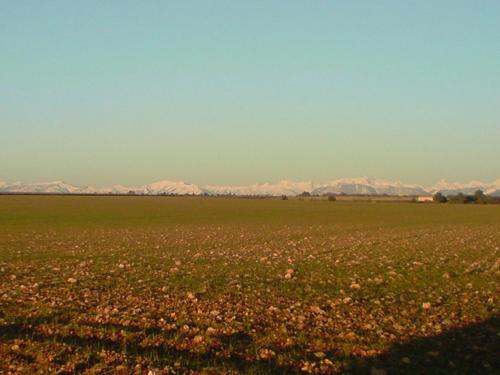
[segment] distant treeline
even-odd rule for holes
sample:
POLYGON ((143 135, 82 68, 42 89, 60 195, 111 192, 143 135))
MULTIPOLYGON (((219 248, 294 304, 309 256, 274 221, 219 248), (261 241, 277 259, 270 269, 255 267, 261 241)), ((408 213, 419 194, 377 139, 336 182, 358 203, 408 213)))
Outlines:
POLYGON ((471 204, 485 204, 500 203, 500 198, 487 195, 481 190, 477 190, 473 195, 467 194, 459 193, 455 195, 450 195, 446 196, 440 192, 437 192, 433 197, 433 201, 439 203, 446 203, 471 204))

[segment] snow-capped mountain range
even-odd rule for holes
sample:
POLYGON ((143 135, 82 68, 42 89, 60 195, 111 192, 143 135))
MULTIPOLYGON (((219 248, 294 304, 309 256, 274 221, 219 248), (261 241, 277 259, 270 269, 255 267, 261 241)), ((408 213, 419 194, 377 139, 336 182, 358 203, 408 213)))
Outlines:
POLYGON ((23 184, 19 182, 9 183, 0 181, 0 193, 49 193, 72 194, 127 194, 132 192, 136 194, 153 195, 163 194, 172 195, 217 195, 264 196, 297 195, 305 191, 314 195, 333 194, 354 194, 412 196, 433 194, 439 191, 446 195, 450 195, 460 193, 471 194, 480 189, 487 194, 500 197, 500 179, 489 183, 478 181, 472 181, 468 183, 454 183, 443 180, 438 181, 435 185, 428 187, 365 177, 358 178, 345 178, 323 183, 315 183, 311 181, 292 181, 284 180, 274 183, 266 183, 235 186, 211 185, 201 186, 180 181, 173 181, 163 180, 142 186, 134 187, 118 185, 99 188, 91 186, 78 186, 59 181, 23 184))

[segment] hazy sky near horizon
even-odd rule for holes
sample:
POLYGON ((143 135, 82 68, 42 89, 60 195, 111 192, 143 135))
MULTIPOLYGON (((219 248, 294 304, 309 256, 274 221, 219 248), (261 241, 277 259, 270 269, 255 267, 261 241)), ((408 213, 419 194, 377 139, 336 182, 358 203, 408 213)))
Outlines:
POLYGON ((239 184, 287 179, 325 181, 340 177, 370 176, 428 185, 443 177, 455 181, 500 179, 500 0, 383 1, 122 1, 0 1, 0 180, 33 182, 63 179, 76 184, 140 184, 162 179, 182 180, 202 184, 239 184))

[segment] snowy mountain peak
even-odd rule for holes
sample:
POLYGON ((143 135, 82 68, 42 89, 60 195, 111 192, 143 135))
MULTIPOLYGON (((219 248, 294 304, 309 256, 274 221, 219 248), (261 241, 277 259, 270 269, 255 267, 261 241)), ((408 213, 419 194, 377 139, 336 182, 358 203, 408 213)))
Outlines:
POLYGON ((344 178, 335 180, 319 186, 312 193, 321 195, 326 194, 358 194, 381 195, 385 194, 390 195, 421 195, 427 193, 425 189, 416 185, 404 184, 399 181, 394 182, 380 179, 365 177, 358 178, 344 178))
POLYGON ((305 191, 310 192, 316 187, 312 181, 301 181, 297 182, 288 180, 282 180, 276 183, 266 183, 247 185, 233 186, 207 185, 202 188, 209 194, 217 195, 218 194, 229 194, 246 196, 257 195, 269 196, 290 195, 297 195, 305 191))
POLYGON ((53 181, 49 182, 44 182, 27 184, 23 184, 18 182, 11 184, 7 184, 0 187, 0 191, 5 192, 13 192, 36 193, 58 193, 63 194, 78 193, 82 191, 82 188, 74 185, 68 184, 62 181, 53 181))
POLYGON ((144 186, 142 190, 143 190, 144 194, 186 194, 199 195, 205 192, 197 185, 180 181, 176 181, 162 180, 144 186))

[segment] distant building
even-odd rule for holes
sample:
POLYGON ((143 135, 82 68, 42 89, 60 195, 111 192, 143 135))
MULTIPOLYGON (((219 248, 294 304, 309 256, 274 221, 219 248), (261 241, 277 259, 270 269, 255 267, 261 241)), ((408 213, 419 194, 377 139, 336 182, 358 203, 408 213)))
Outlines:
POLYGON ((433 202, 433 196, 417 196, 416 199, 416 201, 422 203, 433 202))

